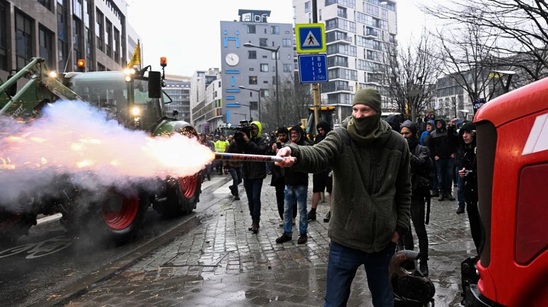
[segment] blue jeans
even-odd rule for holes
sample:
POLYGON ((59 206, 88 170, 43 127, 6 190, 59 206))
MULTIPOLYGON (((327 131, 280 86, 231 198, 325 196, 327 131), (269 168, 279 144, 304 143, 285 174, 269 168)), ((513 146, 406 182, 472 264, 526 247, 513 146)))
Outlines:
POLYGON ((435 161, 437 175, 439 179, 438 183, 440 197, 442 195, 447 196, 451 195, 452 187, 452 182, 454 178, 454 169, 455 171, 454 162, 454 158, 441 158, 435 161))
POLYGON ((383 251, 374 253, 368 253, 343 246, 332 241, 331 240, 330 247, 327 274, 327 285, 324 307, 341 306, 346 306, 350 295, 352 282, 359 267, 364 264, 367 277, 368 286, 371 292, 373 304, 375 306, 394 306, 394 297, 393 292, 389 283, 389 264, 391 257, 395 254, 396 243, 391 242, 383 251))
POLYGON ((259 225, 260 221, 261 209, 261 201, 260 199, 263 181, 263 179, 244 179, 244 186, 248 200, 248 205, 253 224, 259 225))
POLYGON ((284 225, 284 233, 288 235, 292 235, 292 220, 294 216, 293 212, 295 203, 296 201, 299 213, 299 235, 306 235, 308 226, 307 205, 307 186, 302 186, 286 185, 285 189, 284 200, 284 219, 283 217, 284 225))
POLYGON ((237 167, 233 168, 229 168, 228 171, 230 174, 233 180, 233 186, 236 187, 242 182, 242 174, 241 167, 237 167))

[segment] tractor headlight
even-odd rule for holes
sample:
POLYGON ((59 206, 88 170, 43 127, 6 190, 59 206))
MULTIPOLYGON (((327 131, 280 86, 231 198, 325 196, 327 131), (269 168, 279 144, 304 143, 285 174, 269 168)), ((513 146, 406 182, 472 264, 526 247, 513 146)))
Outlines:
POLYGON ((134 117, 140 117, 141 115, 141 109, 139 107, 135 106, 131 108, 131 116, 134 117))

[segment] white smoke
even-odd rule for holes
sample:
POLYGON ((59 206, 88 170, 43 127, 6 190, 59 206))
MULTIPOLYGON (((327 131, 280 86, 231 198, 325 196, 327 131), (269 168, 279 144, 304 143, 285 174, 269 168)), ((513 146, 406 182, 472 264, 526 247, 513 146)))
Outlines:
POLYGON ((58 183, 60 177, 69 178, 72 183, 86 189, 97 189, 109 186, 122 186, 168 176, 181 177, 192 175, 201 170, 212 158, 212 153, 209 148, 200 144, 196 138, 189 138, 178 133, 168 136, 152 137, 143 131, 129 130, 120 125, 117 121, 108 119, 106 114, 82 102, 62 101, 46 106, 43 110, 43 115, 29 123, 21 123, 9 118, 0 117, 0 204, 6 205, 28 194, 56 195, 60 190, 58 183))

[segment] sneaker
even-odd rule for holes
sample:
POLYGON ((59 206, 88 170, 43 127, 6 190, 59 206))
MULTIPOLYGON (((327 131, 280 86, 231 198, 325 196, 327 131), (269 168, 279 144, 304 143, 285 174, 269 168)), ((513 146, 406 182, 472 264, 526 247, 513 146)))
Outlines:
MULTIPOLYGON (((255 224, 252 224, 251 227, 248 228, 249 231, 253 231, 255 224)), ((257 229, 261 227, 258 225, 256 225, 257 229)))
POLYGON ((235 195, 234 200, 240 200, 240 199, 238 195, 235 195))
POLYGON ((282 236, 276 239, 276 243, 280 244, 286 242, 293 240, 291 236, 286 234, 285 232, 282 236))
POLYGON ((439 195, 440 194, 436 191, 432 191, 431 193, 431 197, 438 197, 439 195))
POLYGON ((448 194, 446 197, 448 200, 453 201, 456 199, 451 195, 453 194, 448 194))
POLYGON ((465 212, 464 204, 459 204, 458 209, 456 211, 457 214, 461 214, 465 212))
POLYGON ((308 213, 308 221, 315 221, 316 219, 316 210, 310 210, 308 213))
POLYGON ((280 220, 279 225, 279 227, 283 227, 284 225, 284 224, 283 220, 280 220))
POLYGON ((303 234, 299 236, 297 243, 300 244, 305 244, 307 241, 307 235, 305 234, 303 234))
POLYGON ((331 214, 329 210, 328 213, 327 213, 325 218, 322 220, 326 223, 327 223, 331 220, 330 219, 331 214))
POLYGON ((427 262, 426 260, 421 260, 419 266, 420 274, 421 272, 423 276, 427 277, 429 274, 429 272, 427 262))

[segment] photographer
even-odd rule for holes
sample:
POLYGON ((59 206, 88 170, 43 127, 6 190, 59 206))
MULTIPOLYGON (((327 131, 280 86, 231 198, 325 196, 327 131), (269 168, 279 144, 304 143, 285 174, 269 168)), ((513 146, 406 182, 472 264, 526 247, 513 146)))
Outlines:
MULTIPOLYGON (((242 167, 244 186, 248 200, 249 209, 252 220, 252 226, 248 229, 256 234, 259 230, 260 226, 261 204, 260 200, 263 181, 266 176, 266 166, 264 162, 243 162, 242 167)), ((239 130, 235 133, 234 137, 239 150, 243 153, 248 154, 270 154, 270 148, 267 139, 261 137, 262 129, 262 124, 258 121, 253 121, 250 125, 242 124, 239 130)))
POLYGON ((459 146, 457 152, 457 157, 456 162, 459 169, 459 176, 464 179, 464 189, 466 206, 472 237, 478 253, 480 253, 482 232, 480 216, 477 204, 478 200, 477 183, 476 143, 475 135, 476 131, 475 124, 468 122, 459 130, 459 146))

